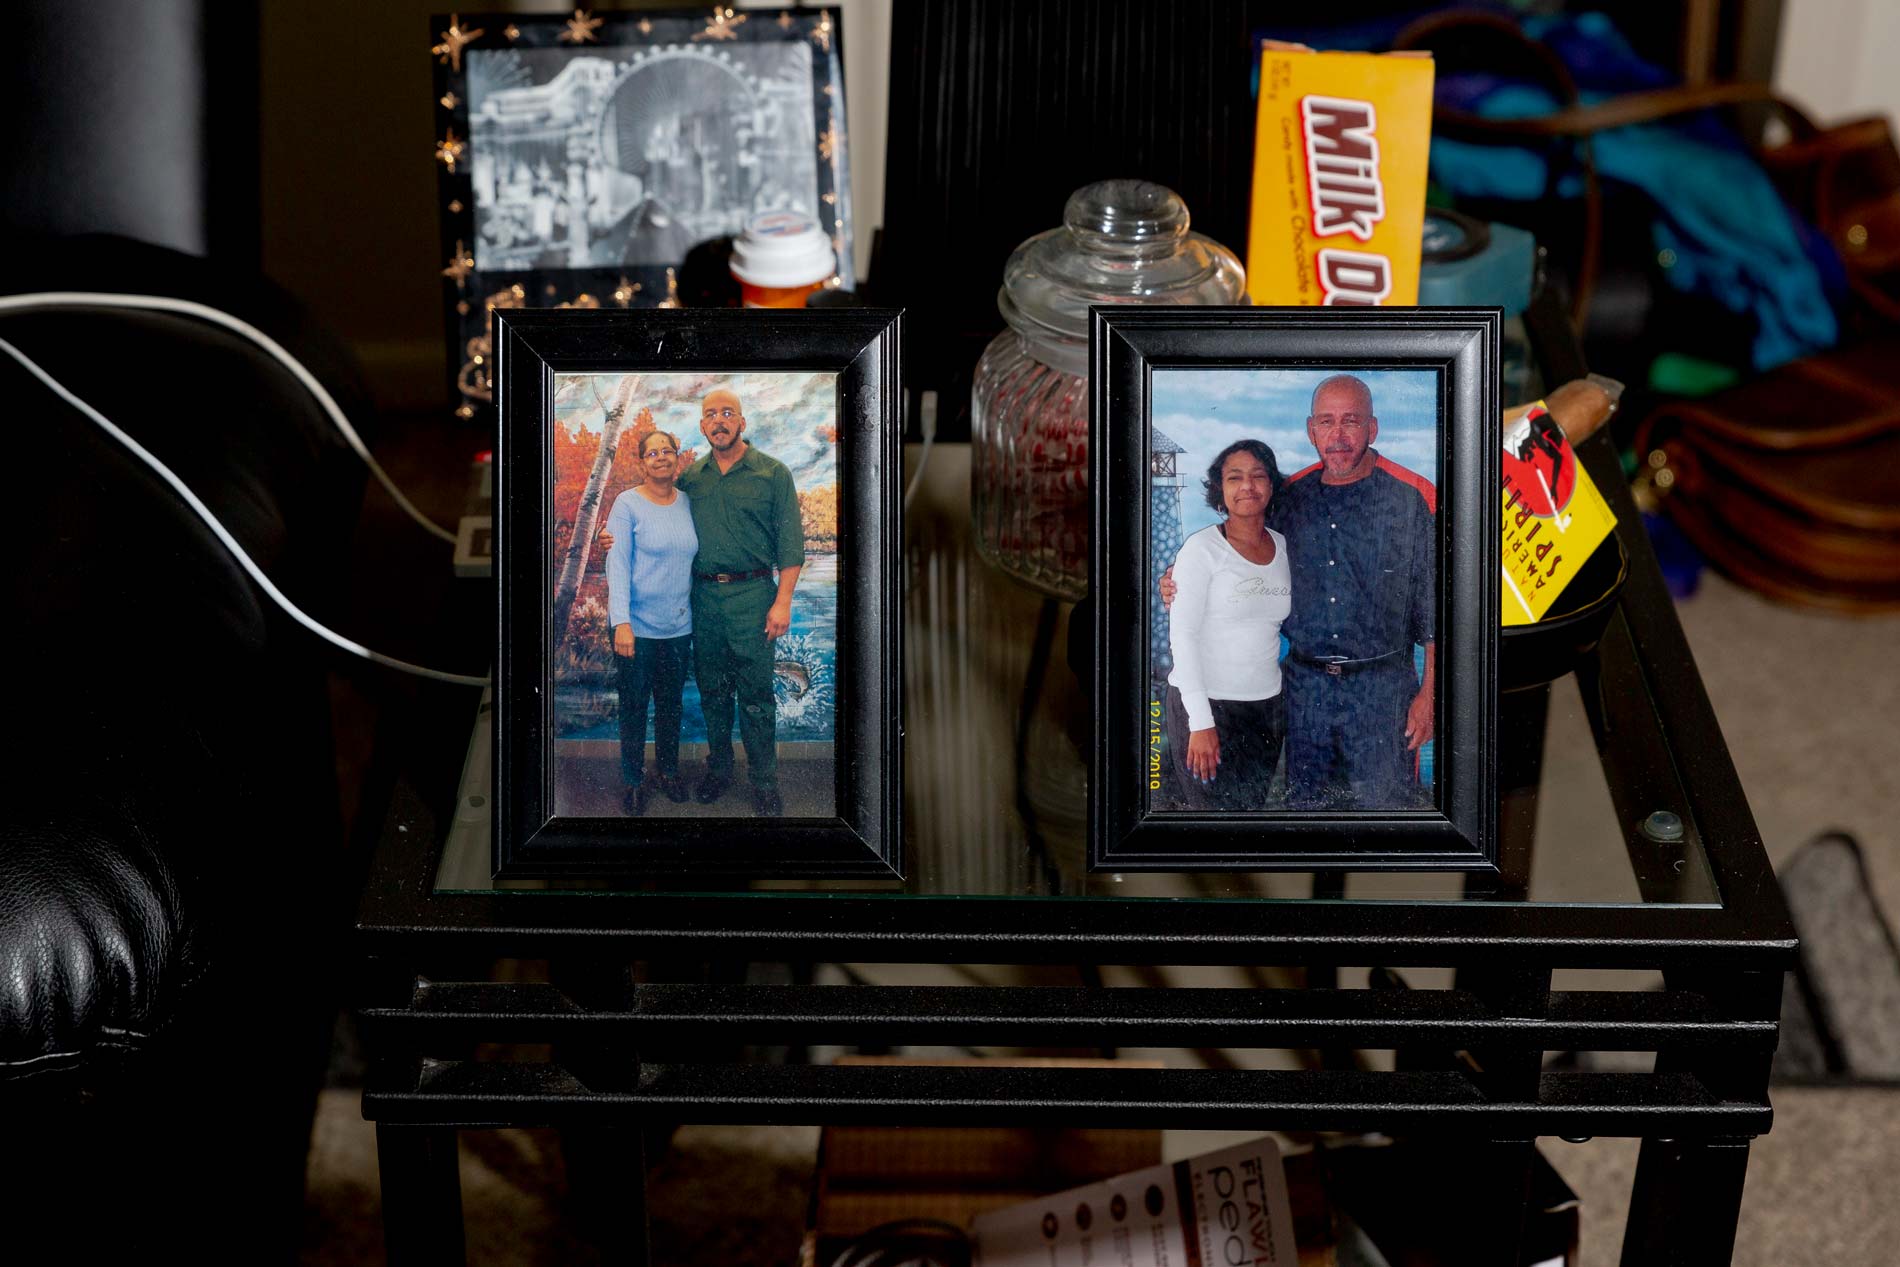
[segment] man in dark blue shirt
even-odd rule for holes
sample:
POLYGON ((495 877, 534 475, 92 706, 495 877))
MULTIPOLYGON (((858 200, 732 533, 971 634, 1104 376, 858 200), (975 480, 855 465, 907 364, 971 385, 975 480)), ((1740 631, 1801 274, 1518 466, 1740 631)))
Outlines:
POLYGON ((1267 524, 1285 536, 1292 573, 1292 611, 1281 629, 1287 638, 1287 772, 1290 809, 1394 809, 1415 807, 1422 799, 1416 773, 1416 753, 1434 729, 1436 574, 1435 491, 1431 482, 1381 456, 1371 447, 1379 432, 1370 389, 1361 379, 1343 373, 1324 380, 1315 391, 1306 430, 1321 460, 1289 477, 1269 508, 1267 524), (1414 665, 1414 644, 1425 650, 1422 681, 1414 665))

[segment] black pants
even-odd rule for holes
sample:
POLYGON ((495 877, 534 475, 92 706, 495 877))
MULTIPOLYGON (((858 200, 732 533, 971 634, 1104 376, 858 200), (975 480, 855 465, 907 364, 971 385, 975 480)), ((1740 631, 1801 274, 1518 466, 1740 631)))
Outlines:
POLYGON ((708 734, 708 770, 730 778, 735 762, 732 737, 736 703, 739 731, 746 752, 749 778, 754 785, 768 788, 776 785, 776 703, 773 642, 765 636, 766 618, 777 596, 777 585, 770 577, 724 584, 695 580, 692 590, 695 669, 708 734))
POLYGON ((634 656, 614 656, 618 676, 620 749, 623 780, 628 788, 639 787, 643 780, 649 698, 653 705, 656 767, 662 776, 675 777, 679 774, 679 752, 682 717, 682 697, 690 635, 667 639, 636 637, 634 656))
POLYGON ((1198 810, 1249 811, 1263 810, 1287 730, 1285 693, 1255 701, 1210 700, 1219 746, 1220 763, 1213 781, 1204 784, 1185 765, 1190 732, 1187 714, 1178 688, 1167 688, 1166 730, 1176 777, 1182 791, 1183 808, 1198 810))

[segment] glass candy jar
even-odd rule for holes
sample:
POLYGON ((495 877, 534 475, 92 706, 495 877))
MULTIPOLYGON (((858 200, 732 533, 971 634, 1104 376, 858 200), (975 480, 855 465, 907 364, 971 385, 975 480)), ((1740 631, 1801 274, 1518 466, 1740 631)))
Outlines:
POLYGON ((1008 326, 983 352, 975 372, 972 405, 972 507, 978 545, 988 562, 1052 596, 1079 601, 1087 587, 1089 397, 1087 376, 1089 307, 1096 304, 1244 304, 1244 272, 1233 252, 1189 229, 1189 210, 1175 192, 1149 181, 1113 180, 1087 185, 1068 198, 1061 226, 1030 238, 1011 253, 997 304, 1008 326))

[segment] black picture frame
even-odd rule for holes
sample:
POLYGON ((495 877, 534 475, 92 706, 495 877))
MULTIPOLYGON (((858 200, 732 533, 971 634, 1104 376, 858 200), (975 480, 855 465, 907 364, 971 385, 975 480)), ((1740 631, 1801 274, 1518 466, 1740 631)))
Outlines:
POLYGON ((901 601, 900 312, 842 307, 834 310, 518 310, 497 313, 497 399, 501 424, 495 500, 499 654, 496 664, 494 863, 497 878, 658 875, 726 878, 839 877, 902 878, 901 601), (826 372, 837 374, 838 563, 834 738, 835 815, 827 818, 704 817, 700 818, 565 817, 555 812, 551 605, 551 438, 556 374, 632 371, 721 373, 826 372))
MULTIPOLYGON (((854 222, 843 76, 842 11, 834 5, 729 11, 721 6, 681 6, 666 9, 570 10, 556 13, 462 12, 434 14, 429 21, 439 235, 444 263, 439 269, 448 343, 449 378, 458 418, 486 420, 493 417, 494 313, 503 309, 558 306, 639 308, 711 305, 706 289, 738 285, 727 274, 715 233, 676 259, 575 263, 546 258, 486 258, 475 172, 492 143, 479 112, 484 58, 489 62, 488 80, 511 72, 519 81, 490 85, 505 90, 537 87, 537 80, 512 59, 562 59, 565 66, 584 59, 613 65, 619 83, 644 69, 688 59, 698 73, 713 78, 743 66, 762 49, 806 45, 810 51, 809 102, 813 120, 807 153, 815 171, 809 206, 801 189, 793 200, 756 209, 795 209, 814 216, 831 239, 839 261, 838 287, 853 289, 854 222)), ((565 185, 571 147, 587 138, 542 137, 536 129, 531 165, 547 162, 551 179, 565 185)), ((573 129, 587 135, 587 118, 575 115, 573 129)))
POLYGON ((1186 871, 1497 870, 1497 667, 1499 612, 1499 374, 1502 313, 1492 308, 1200 308, 1095 307, 1091 321, 1092 446, 1093 744, 1090 799, 1090 867, 1098 871, 1186 871), (1435 370, 1439 397, 1437 514, 1437 689, 1435 797, 1430 809, 1155 813, 1148 805, 1150 735, 1142 724, 1152 705, 1148 614, 1153 376, 1158 369, 1435 370))

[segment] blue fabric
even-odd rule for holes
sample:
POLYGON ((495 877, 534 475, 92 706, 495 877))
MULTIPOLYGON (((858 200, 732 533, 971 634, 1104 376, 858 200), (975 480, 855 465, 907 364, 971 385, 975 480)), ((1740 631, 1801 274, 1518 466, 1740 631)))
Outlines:
MULTIPOLYGON (((1546 44, 1555 52, 1581 90, 1608 94, 1633 92, 1668 86, 1676 82, 1675 75, 1641 58, 1607 15, 1600 12, 1584 12, 1556 17, 1528 17, 1523 24, 1527 35, 1546 44)), ((1727 131, 1718 125, 1713 125, 1719 134, 1727 131)))
MULTIPOLYGON (((1704 113, 1677 124, 1632 126, 1597 134, 1592 145, 1600 176, 1644 191, 1657 208, 1652 234, 1657 249, 1674 256, 1664 275, 1674 289, 1711 298, 1732 312, 1752 314, 1758 324, 1750 359, 1761 370, 1834 345, 1840 332, 1830 296, 1840 294, 1842 277, 1832 253, 1790 212, 1760 168, 1716 118, 1704 113)), ((1574 197, 1581 193, 1581 177, 1574 171, 1563 173, 1553 190, 1543 155, 1528 149, 1437 139, 1433 143, 1430 162, 1432 178, 1456 196, 1532 201, 1551 195, 1574 197)), ((1586 102, 1667 83, 1667 75, 1637 58, 1603 15, 1589 14, 1527 25, 1527 32, 1544 38, 1572 70, 1586 102)), ((1553 111, 1558 103, 1541 88, 1479 75, 1458 75, 1440 81, 1437 99, 1495 118, 1531 117, 1553 111)))
POLYGON ((1327 811, 1341 809, 1373 810, 1411 808, 1430 795, 1421 791, 1414 756, 1404 736, 1407 710, 1418 689, 1418 681, 1405 661, 1334 676, 1295 660, 1286 692, 1287 710, 1286 753, 1289 809, 1327 811))
POLYGON ((671 504, 657 506, 635 488, 620 493, 609 513, 608 530, 615 540, 607 559, 609 625, 630 624, 635 638, 676 638, 692 632, 690 595, 697 540, 688 495, 679 491, 671 504))
POLYGON ((1436 532, 1432 514, 1421 492, 1377 466, 1368 475, 1348 484, 1326 485, 1319 470, 1286 482, 1270 503, 1267 523, 1286 538, 1293 602, 1281 629, 1298 657, 1361 660, 1392 654, 1433 640, 1436 609, 1436 532))

